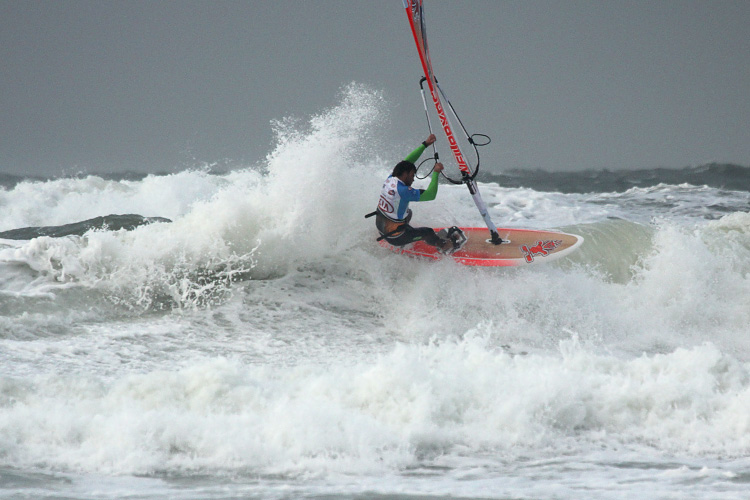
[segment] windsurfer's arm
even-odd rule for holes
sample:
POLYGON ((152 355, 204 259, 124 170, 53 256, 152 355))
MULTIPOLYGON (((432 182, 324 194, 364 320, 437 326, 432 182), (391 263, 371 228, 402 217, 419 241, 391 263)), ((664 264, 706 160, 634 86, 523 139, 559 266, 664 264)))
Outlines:
POLYGON ((439 173, 443 170, 443 165, 440 163, 436 163, 431 177, 431 181, 427 189, 422 191, 420 195, 419 201, 431 201, 435 199, 437 194, 438 188, 439 173))
POLYGON ((434 134, 430 134, 426 140, 421 144, 405 158, 405 161, 408 161, 412 163, 416 163, 416 162, 423 153, 427 147, 435 142, 436 138, 434 134))

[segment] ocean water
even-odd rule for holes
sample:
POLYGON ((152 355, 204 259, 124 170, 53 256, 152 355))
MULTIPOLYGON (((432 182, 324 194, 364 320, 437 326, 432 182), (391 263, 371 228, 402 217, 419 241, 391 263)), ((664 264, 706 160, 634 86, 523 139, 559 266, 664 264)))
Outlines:
MULTIPOLYGON (((377 93, 352 85, 344 93, 340 104, 302 123, 289 120, 274 123, 278 142, 263 164, 221 172, 202 170, 147 176, 83 176, 55 179, 0 178, 0 339, 0 498, 89 499, 365 499, 493 498, 498 499, 745 499, 750 487, 750 169, 728 165, 622 172, 482 174, 479 185, 496 223, 502 227, 551 228, 582 235, 586 243, 566 259, 523 269, 473 269, 450 262, 425 262, 392 254, 376 245, 373 220, 362 217, 374 208, 382 182, 396 158, 381 158, 368 149, 387 106, 377 93), (27 233, 19 239, 8 237, 10 230, 55 227, 115 214, 169 219, 122 229, 80 227, 61 238, 27 233)), ((434 202, 416 205, 413 224, 481 226, 482 221, 464 187, 445 184, 434 202)))

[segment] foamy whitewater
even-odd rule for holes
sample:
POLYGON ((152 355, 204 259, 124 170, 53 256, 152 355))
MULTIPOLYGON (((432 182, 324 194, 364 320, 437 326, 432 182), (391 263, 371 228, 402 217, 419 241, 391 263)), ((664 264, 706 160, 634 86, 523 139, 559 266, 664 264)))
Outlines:
MULTIPOLYGON (((521 269, 468 268, 451 262, 423 262, 391 253, 376 245, 374 222, 362 216, 374 209, 383 180, 419 137, 408 139, 407 150, 380 149, 377 124, 386 120, 387 106, 377 92, 353 84, 344 90, 340 105, 303 123, 287 120, 276 122, 277 144, 263 164, 220 174, 197 170, 126 180, 86 177, 10 182, 0 189, 0 232, 21 228, 63 225, 113 213, 170 218, 128 230, 91 230, 81 235, 0 240, 0 498, 295 499, 299 498, 688 499, 745 499, 750 485, 750 192, 726 187, 657 181, 617 191, 547 190, 533 185, 533 174, 514 188, 480 175, 482 193, 498 226, 557 229, 584 236, 584 246, 563 260, 521 269)), ((442 184, 436 201, 415 206, 414 225, 483 226, 465 187, 442 184)))

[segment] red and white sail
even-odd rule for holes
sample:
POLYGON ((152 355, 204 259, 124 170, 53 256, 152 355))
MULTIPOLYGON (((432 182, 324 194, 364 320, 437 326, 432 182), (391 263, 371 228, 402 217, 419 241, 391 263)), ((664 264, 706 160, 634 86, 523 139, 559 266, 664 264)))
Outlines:
POLYGON ((432 101, 436 109, 441 128, 446 137, 448 144, 470 192, 478 209, 491 233, 493 242, 500 243, 496 227, 489 215, 487 207, 480 194, 477 186, 472 177, 472 170, 467 161, 456 138, 452 127, 439 93, 436 79, 433 71, 427 42, 424 12, 422 0, 403 0, 404 4, 427 83, 432 101))

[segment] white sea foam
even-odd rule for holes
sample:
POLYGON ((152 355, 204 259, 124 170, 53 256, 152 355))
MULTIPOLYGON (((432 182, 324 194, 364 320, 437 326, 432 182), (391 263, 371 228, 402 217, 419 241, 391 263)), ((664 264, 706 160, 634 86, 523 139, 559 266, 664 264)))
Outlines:
POLYGON ((631 450, 643 445, 678 455, 743 456, 750 452, 750 367, 708 345, 628 359, 589 353, 574 340, 562 341, 558 353, 511 356, 502 349, 493 349, 482 336, 468 335, 463 340, 400 346, 370 361, 287 367, 251 366, 223 359, 204 361, 176 371, 157 371, 108 381, 89 376, 37 376, 21 380, 6 376, 1 379, 2 418, 0 424, 5 461, 24 467, 33 465, 62 470, 117 473, 151 473, 161 470, 249 470, 262 474, 319 474, 331 471, 371 474, 418 464, 443 464, 461 468, 463 456, 484 457, 496 466, 540 449, 545 456, 557 453, 584 453, 596 449, 631 450))

